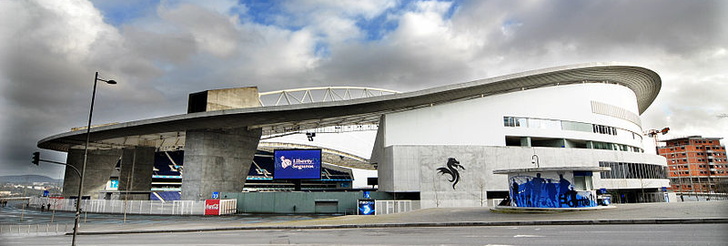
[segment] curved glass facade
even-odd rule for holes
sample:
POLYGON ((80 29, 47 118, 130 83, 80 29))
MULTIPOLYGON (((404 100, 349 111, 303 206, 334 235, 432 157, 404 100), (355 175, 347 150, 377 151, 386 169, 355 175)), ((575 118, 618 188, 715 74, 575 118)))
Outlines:
POLYGON ((599 167, 608 167, 612 169, 609 171, 601 172, 601 178, 604 179, 667 179, 667 167, 658 165, 641 163, 615 162, 599 161, 599 167))

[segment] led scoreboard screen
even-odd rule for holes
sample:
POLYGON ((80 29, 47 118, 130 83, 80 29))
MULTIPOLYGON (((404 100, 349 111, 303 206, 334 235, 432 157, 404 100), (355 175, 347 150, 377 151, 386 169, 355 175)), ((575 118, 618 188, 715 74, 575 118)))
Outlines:
POLYGON ((304 150, 299 149, 297 150, 275 150, 274 153, 275 166, 274 171, 274 179, 320 179, 321 175, 321 149, 309 150, 310 149, 304 150))

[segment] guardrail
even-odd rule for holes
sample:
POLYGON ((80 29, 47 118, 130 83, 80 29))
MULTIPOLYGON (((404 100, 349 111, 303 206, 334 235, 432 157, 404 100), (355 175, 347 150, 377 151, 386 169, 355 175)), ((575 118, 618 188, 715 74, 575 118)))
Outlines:
POLYGON ((62 235, 72 231, 73 227, 73 224, 36 224, 18 225, 14 225, 2 224, 0 227, 0 235, 11 236, 34 235, 62 235))
POLYGON ((420 201, 404 200, 375 200, 375 214, 378 215, 398 213, 406 212, 414 210, 420 209, 420 201))
MULTIPOLYGON (((126 214, 142 214, 165 215, 203 215, 205 210, 205 201, 194 201, 182 200, 168 201, 136 200, 82 200, 81 208, 82 212, 97 213, 126 214)), ((33 197, 30 201, 30 206, 39 208, 44 207, 49 210, 68 211, 75 211, 75 205, 76 199, 49 198, 45 197, 33 197)))

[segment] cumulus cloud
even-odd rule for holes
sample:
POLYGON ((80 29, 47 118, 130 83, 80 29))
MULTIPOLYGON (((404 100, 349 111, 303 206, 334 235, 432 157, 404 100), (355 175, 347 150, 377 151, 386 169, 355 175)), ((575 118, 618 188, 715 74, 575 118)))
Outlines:
POLYGON ((39 139, 85 124, 94 71, 119 81, 118 86, 100 86, 94 123, 122 121, 185 113, 187 94, 208 89, 258 85, 261 91, 311 86, 344 85, 377 87, 407 91, 536 69, 577 63, 619 61, 654 69, 663 79, 662 93, 642 117, 646 128, 672 127, 671 136, 699 135, 728 138, 728 119, 716 116, 727 113, 728 63, 728 7, 724 1, 481 1, 324 1, 314 0, 273 2, 219 0, 203 2, 180 0, 152 1, 12 1, 0 1, 0 104, 0 130, 4 137, 0 144, 2 169, 26 171, 29 157, 39 139))
POLYGON ((235 28, 234 18, 227 17, 198 6, 189 4, 185 4, 172 8, 160 7, 159 14, 161 18, 168 22, 178 25, 180 29, 189 32, 199 47, 209 53, 219 57, 227 57, 232 55, 236 51, 238 31, 235 28))

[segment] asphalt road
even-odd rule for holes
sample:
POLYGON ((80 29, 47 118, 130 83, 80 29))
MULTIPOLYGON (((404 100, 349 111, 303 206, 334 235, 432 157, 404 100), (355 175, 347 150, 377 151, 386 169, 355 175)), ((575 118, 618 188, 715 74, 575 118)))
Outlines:
MULTIPOLYGON (((109 235, 83 235, 78 238, 78 245, 273 245, 280 244, 319 245, 484 245, 657 245, 728 245, 728 224, 663 224, 657 225, 570 225, 524 226, 458 227, 418 227, 306 230, 257 230, 135 234, 109 235)), ((35 236, 33 237, 6 237, 2 245, 70 245, 71 236, 35 236)))
MULTIPOLYGON (((225 216, 185 216, 163 215, 140 215, 130 214, 126 216, 122 214, 104 214, 82 213, 81 218, 81 222, 84 227, 92 228, 101 225, 127 224, 144 225, 171 225, 183 223, 218 223, 225 222, 243 224, 269 222, 279 222, 333 217, 333 215, 322 215, 300 214, 296 215, 284 214, 240 214, 225 216)), ((23 209, 17 204, 12 203, 5 207, 0 207, 0 225, 34 225, 39 224, 44 225, 49 223, 54 224, 73 224, 75 219, 75 212, 53 211, 41 211, 37 209, 23 209)))

